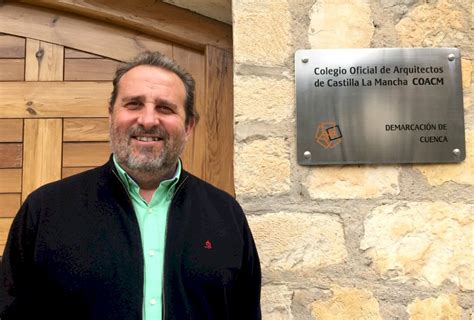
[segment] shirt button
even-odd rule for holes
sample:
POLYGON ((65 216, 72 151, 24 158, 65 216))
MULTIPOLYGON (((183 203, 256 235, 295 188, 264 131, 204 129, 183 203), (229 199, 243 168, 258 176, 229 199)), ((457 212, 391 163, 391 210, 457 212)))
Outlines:
POLYGON ((154 250, 149 250, 149 256, 153 257, 154 256, 156 255, 156 251, 154 250))
POLYGON ((152 209, 148 209, 148 213, 152 214, 150 213, 152 213, 152 209))
POLYGON ((158 301, 154 298, 153 297, 150 301, 151 306, 152 305, 155 305, 157 302, 158 301))

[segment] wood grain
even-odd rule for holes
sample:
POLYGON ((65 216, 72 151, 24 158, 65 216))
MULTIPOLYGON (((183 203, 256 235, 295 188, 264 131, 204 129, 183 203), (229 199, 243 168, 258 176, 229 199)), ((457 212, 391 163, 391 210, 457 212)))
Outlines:
POLYGON ((63 168, 62 173, 62 178, 64 178, 80 173, 91 169, 95 167, 70 167, 68 168, 63 168))
POLYGON ((146 50, 159 51, 171 55, 171 46, 169 42, 161 40, 123 28, 98 21, 57 12, 50 10, 17 3, 6 3, 0 9, 0 31, 56 44, 84 51, 122 61, 126 61, 146 50), (29 21, 26 29, 24 21, 29 21))
POLYGON ((219 48, 208 46, 206 50, 206 101, 204 104, 206 108, 207 121, 206 125, 207 133, 206 157, 205 161, 207 170, 204 173, 204 178, 220 188, 235 196, 233 164, 234 145, 233 122, 233 62, 231 54, 219 48))
POLYGON ((20 207, 20 196, 19 192, 14 194, 0 194, 0 218, 13 217, 15 216, 17 212, 20 207))
POLYGON ((31 39, 27 39, 25 78, 26 81, 63 81, 64 49, 64 48, 58 45, 42 41, 31 39))
POLYGON ((19 142, 23 141, 23 119, 0 119, 0 142, 19 142))
POLYGON ((64 120, 64 135, 63 139, 65 142, 76 141, 89 141, 93 142, 104 141, 109 141, 109 122, 108 118, 71 118, 64 120))
POLYGON ((0 59, 0 81, 23 81, 24 79, 25 59, 0 59))
POLYGON ((25 38, 8 35, 0 35, 0 58, 16 58, 23 59, 25 56, 25 38))
POLYGON ((39 81, 39 64, 37 59, 36 54, 40 49, 40 41, 35 39, 27 39, 26 44, 26 52, 25 75, 25 81, 39 81))
POLYGON ((7 239, 11 224, 12 224, 13 220, 13 218, 0 218, 0 252, 3 253, 4 249, 7 239))
POLYGON ((65 59, 64 80, 67 81, 102 81, 112 81, 114 75, 116 70, 120 62, 108 59, 65 59))
POLYGON ((232 52, 232 26, 178 7, 157 1, 143 0, 126 1, 106 0, 24 0, 21 2, 72 12, 136 30, 153 36, 170 40, 188 46, 203 50, 206 45, 212 45, 232 52))
POLYGON ((193 77, 196 83, 195 94, 195 105, 196 109, 200 115, 200 119, 199 124, 195 127, 194 131, 188 141, 182 156, 183 164, 185 169, 197 176, 202 177, 205 170, 205 157, 207 136, 206 138, 207 131, 205 128, 207 122, 206 117, 206 110, 204 105, 205 97, 205 70, 204 55, 199 52, 190 50, 179 46, 173 46, 173 59, 175 59, 177 63, 189 72, 193 77))
MULTIPOLYGON (((20 193, 21 191, 21 169, 0 169, 0 193, 20 193)), ((0 202, 0 206, 1 208, 1 204, 0 202)))
POLYGON ((22 143, 0 143, 0 169, 7 168, 21 168, 22 164, 22 143))
POLYGON ((103 57, 89 53, 82 51, 69 48, 65 48, 65 52, 64 55, 65 59, 85 58, 103 58, 103 57))
POLYGON ((25 124, 23 158, 22 198, 24 200, 32 191, 45 184, 61 178, 62 132, 62 119, 26 119, 25 124))
POLYGON ((94 143, 63 143, 63 167, 93 167, 101 165, 105 163, 108 159, 111 153, 110 148, 108 143, 103 143, 98 142, 94 143))
POLYGON ((111 83, 95 82, 4 82, 0 87, 0 118, 25 118, 68 117, 108 117, 107 104, 112 87, 111 83))

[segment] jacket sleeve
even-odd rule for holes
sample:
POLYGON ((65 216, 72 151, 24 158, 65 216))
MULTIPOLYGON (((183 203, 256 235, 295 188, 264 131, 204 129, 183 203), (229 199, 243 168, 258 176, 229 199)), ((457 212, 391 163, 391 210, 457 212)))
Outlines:
POLYGON ((15 319, 21 319, 25 318, 25 312, 33 307, 30 302, 34 302, 35 297, 33 292, 34 272, 32 267, 35 242, 36 228, 31 215, 30 206, 27 200, 20 209, 12 223, 5 248, 3 253, 1 271, 0 316, 2 320, 15 319))
POLYGON ((243 229, 244 251, 242 265, 242 269, 239 275, 237 286, 238 297, 237 302, 238 302, 235 319, 261 319, 260 295, 261 291, 261 275, 260 262, 255 243, 246 219, 244 214, 243 229))

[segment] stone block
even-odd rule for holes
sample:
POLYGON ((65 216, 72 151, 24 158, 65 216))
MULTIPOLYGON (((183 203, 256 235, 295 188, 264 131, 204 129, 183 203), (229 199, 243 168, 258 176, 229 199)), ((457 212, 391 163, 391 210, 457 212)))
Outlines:
POLYGON ((256 140, 249 142, 242 142, 236 145, 235 162, 235 180, 236 194, 239 196, 264 196, 281 194, 286 193, 290 190, 290 179, 291 167, 289 157, 289 147, 287 141, 281 138, 269 138, 264 140, 256 140))
POLYGON ((249 221, 259 252, 262 269, 278 270, 311 271, 326 266, 344 262, 347 254, 342 224, 335 217, 318 214, 280 212, 254 216, 249 216, 249 221))
POLYGON ((234 55, 236 63, 248 63, 260 65, 283 65, 286 59, 290 58, 292 55, 290 44, 291 40, 291 23, 292 21, 289 6, 286 0, 269 0, 255 1, 233 0, 233 21, 234 55))
POLYGON ((462 163, 446 164, 420 165, 415 165, 414 168, 418 169, 426 178, 429 184, 433 186, 441 185, 446 182, 450 181, 462 184, 473 185, 474 183, 474 131, 470 130, 466 130, 466 158, 462 163))
POLYGON ((463 88, 466 89, 470 87, 471 86, 472 70, 472 62, 469 60, 465 59, 461 59, 462 77, 463 88))
POLYGON ((291 308, 292 298, 293 292, 289 290, 287 286, 283 285, 263 285, 261 293, 262 317, 267 320, 289 320, 294 319, 291 312, 291 308))
POLYGON ((374 28, 371 9, 369 3, 364 0, 347 0, 343 1, 325 0, 315 1, 315 3, 310 13, 310 24, 308 32, 308 39, 312 48, 352 48, 369 47, 374 33, 374 28))
POLYGON ((398 33, 402 47, 437 47, 458 45, 460 41, 469 41, 469 19, 471 18, 469 12, 463 8, 455 1, 444 1, 429 2, 414 7, 395 27, 397 33, 398 33))
POLYGON ((359 320, 381 320, 382 318, 379 309, 379 304, 370 291, 364 289, 335 287, 331 290, 333 294, 332 298, 326 301, 316 301, 311 304, 311 313, 315 320, 340 320, 344 319, 359 320))
POLYGON ((294 82, 284 79, 274 79, 266 77, 244 76, 236 76, 234 90, 234 116, 237 121, 253 120, 266 121, 273 121, 277 122, 284 121, 294 116, 294 108, 295 104, 294 91, 294 82))
POLYGON ((341 167, 332 166, 328 167, 318 167, 313 169, 306 177, 303 182, 303 186, 307 188, 309 194, 312 199, 357 199, 376 198, 385 195, 395 195, 399 193, 399 168, 384 166, 379 167, 367 166, 347 166, 341 167))
POLYGON ((409 319, 412 320, 423 320, 427 319, 434 320, 457 319, 461 319, 461 307, 458 305, 456 296, 451 294, 443 294, 436 298, 430 298, 421 300, 417 297, 415 301, 408 305, 407 310, 410 316, 409 319))
POLYGON ((371 258, 374 267, 382 276, 403 282, 408 279, 417 279, 422 285, 438 287, 447 279, 464 290, 474 290, 472 267, 474 263, 474 204, 451 204, 443 202, 401 202, 377 207, 368 216, 364 224, 364 235, 359 248, 366 251, 366 255, 371 258))

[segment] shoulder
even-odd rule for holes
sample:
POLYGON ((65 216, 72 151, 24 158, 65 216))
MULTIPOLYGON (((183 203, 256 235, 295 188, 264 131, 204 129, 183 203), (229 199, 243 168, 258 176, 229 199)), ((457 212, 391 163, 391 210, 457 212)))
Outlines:
POLYGON ((198 224, 205 225, 209 228, 214 228, 217 230, 227 230, 229 233, 231 229, 243 239, 244 235, 249 232, 248 224, 245 213, 240 205, 235 198, 226 192, 199 178, 185 171, 181 180, 182 185, 181 190, 176 191, 175 205, 186 213, 190 213, 189 217, 198 224))
POLYGON ((197 177, 186 171, 183 171, 183 184, 189 193, 190 192, 195 193, 201 197, 205 197, 215 201, 222 201, 232 203, 238 205, 238 204, 234 197, 228 193, 218 188, 202 179, 197 177))
POLYGON ((103 166, 92 169, 52 182, 46 184, 33 191, 27 198, 26 202, 35 202, 45 198, 48 199, 60 197, 68 198, 72 197, 79 192, 86 190, 92 190, 97 186, 104 175, 104 173, 107 169, 107 164, 103 165, 103 166))
POLYGON ((184 171, 178 185, 176 190, 178 201, 187 204, 191 208, 213 215, 220 216, 228 218, 232 216, 236 221, 240 221, 240 223, 245 220, 245 215, 240 205, 233 196, 205 181, 185 171, 184 171))

